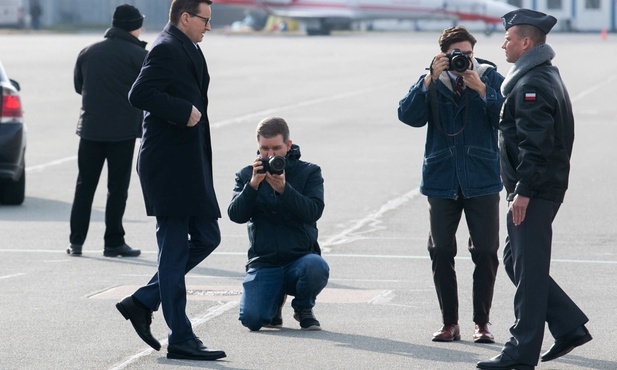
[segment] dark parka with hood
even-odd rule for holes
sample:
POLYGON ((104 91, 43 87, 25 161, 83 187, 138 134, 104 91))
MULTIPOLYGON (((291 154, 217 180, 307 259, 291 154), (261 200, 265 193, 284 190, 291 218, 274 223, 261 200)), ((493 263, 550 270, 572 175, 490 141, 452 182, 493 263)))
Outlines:
POLYGON ((228 215, 233 222, 247 224, 250 245, 248 252, 247 269, 254 267, 272 267, 285 265, 309 253, 321 254, 317 240, 318 236, 317 221, 324 211, 324 182, 319 165, 300 160, 300 148, 293 143, 286 157, 285 179, 286 183, 284 193, 278 194, 264 179, 256 191, 249 183, 252 176, 253 166, 247 166, 237 173, 231 203, 228 208, 228 215))

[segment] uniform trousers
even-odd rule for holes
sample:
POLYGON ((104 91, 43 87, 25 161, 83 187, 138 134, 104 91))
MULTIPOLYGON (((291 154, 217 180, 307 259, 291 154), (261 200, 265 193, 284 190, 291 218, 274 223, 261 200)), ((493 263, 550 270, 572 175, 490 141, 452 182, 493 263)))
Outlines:
POLYGON ((125 233, 122 222, 127 200, 135 145, 135 139, 118 142, 103 142, 80 139, 78 154, 78 167, 79 171, 70 218, 70 244, 83 245, 86 239, 89 228, 93 200, 98 184, 104 163, 106 160, 108 171, 107 188, 108 192, 105 210, 105 222, 104 247, 118 247, 125 243, 124 237, 125 233))
POLYGON ((497 255, 499 244, 499 193, 495 193, 477 197, 467 198, 460 196, 455 199, 446 199, 429 197, 430 233, 429 231, 428 249, 432 264, 433 278, 442 315, 443 325, 458 324, 458 311, 459 307, 457 277, 455 269, 455 258, 457 251, 456 232, 464 210, 470 236, 468 244, 468 248, 475 266, 473 274, 473 321, 478 324, 485 324, 489 322, 489 317, 493 296, 495 280, 499 263, 497 255))
POLYGON ((186 292, 185 275, 213 252, 220 243, 221 238, 217 219, 200 216, 157 216, 157 229, 156 233, 159 251, 158 258, 158 270, 146 286, 139 288, 132 296, 150 310, 155 311, 162 305, 163 314, 169 330, 168 336, 169 344, 180 343, 195 338, 190 321, 186 314, 186 292))
POLYGON ((588 318, 580 309, 549 275, 552 244, 552 223, 560 207, 560 203, 537 198, 531 198, 527 208, 524 221, 518 226, 513 225, 511 211, 507 216, 508 235, 504 250, 504 263, 507 274, 516 287, 514 302, 515 324, 509 329, 513 337, 504 345, 503 352, 520 362, 534 366, 537 364, 541 349, 546 321, 553 338, 560 338, 587 322, 588 318))

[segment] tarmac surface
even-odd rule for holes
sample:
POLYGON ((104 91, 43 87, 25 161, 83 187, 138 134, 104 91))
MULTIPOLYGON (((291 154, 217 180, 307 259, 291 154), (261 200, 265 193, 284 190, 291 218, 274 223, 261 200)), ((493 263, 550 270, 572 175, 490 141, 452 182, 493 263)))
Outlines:
MULTIPOLYGON (((0 57, 9 76, 20 82, 28 132, 27 167, 27 198, 22 206, 0 206, 0 369, 436 369, 473 369, 477 361, 498 355, 513 322, 513 287, 501 266, 498 274, 491 321, 497 344, 472 343, 471 280, 473 265, 465 249, 467 234, 464 219, 458 232, 459 254, 457 258, 462 341, 436 344, 429 339, 441 324, 426 246, 428 223, 427 201, 418 191, 426 130, 406 126, 397 120, 398 103, 438 51, 438 32, 410 33, 339 33, 327 38, 295 35, 207 35, 201 45, 208 62, 211 76, 209 117, 212 123, 215 185, 224 216, 220 221, 223 242, 214 253, 186 277, 190 295, 187 310, 197 335, 210 347, 226 350, 227 358, 212 363, 166 359, 166 328, 160 311, 154 314, 153 333, 164 344, 160 353, 149 348, 116 310, 115 303, 149 279, 156 269, 155 221, 146 215, 136 172, 132 179, 125 217, 126 243, 143 251, 139 258, 106 258, 102 256, 106 189, 104 172, 95 198, 89 235, 82 258, 67 257, 69 218, 77 172, 78 137, 74 134, 81 100, 72 87, 72 72, 77 53, 87 44, 102 39, 102 33, 62 34, 12 32, 0 35, 0 57), (249 332, 237 319, 247 246, 246 226, 233 224, 225 214, 237 170, 253 161, 256 148, 254 129, 262 118, 273 115, 283 116, 290 124, 292 141, 300 145, 305 160, 321 164, 325 180, 326 210, 318 225, 323 253, 331 268, 330 283, 319 297, 315 312, 324 330, 316 332, 301 331, 288 302, 283 312, 284 328, 249 332)), ((617 354, 613 329, 617 302, 617 206, 615 151, 617 105, 614 66, 617 56, 617 36, 612 34, 605 40, 598 34, 554 34, 548 40, 558 53, 553 63, 559 66, 572 98, 576 117, 576 135, 569 192, 554 224, 552 275, 590 317, 588 327, 595 340, 559 359, 538 365, 538 369, 617 369, 617 354)), ((505 76, 510 67, 501 48, 503 33, 477 35, 476 56, 494 61, 505 76)), ((505 238, 506 203, 502 192, 501 241, 505 238)), ((554 342, 547 330, 542 351, 554 342)), ((142 38, 151 43, 157 34, 145 33, 142 38)))

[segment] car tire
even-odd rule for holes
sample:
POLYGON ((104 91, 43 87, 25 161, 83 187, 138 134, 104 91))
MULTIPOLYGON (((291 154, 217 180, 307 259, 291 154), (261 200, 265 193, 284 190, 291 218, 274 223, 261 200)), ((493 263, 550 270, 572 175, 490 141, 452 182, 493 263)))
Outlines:
POLYGON ((7 205, 19 205, 23 203, 25 196, 25 180, 26 176, 25 171, 25 164, 20 177, 17 181, 10 181, 4 182, 0 188, 0 203, 7 205))

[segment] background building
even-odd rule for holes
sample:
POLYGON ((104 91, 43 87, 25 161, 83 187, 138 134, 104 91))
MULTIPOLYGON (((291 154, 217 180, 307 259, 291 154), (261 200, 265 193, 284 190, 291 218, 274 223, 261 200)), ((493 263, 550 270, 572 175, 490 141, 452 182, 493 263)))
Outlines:
MULTIPOLYGON (((109 27, 114 9, 119 5, 127 3, 136 6, 146 17, 144 24, 147 31, 158 31, 167 23, 170 0, 39 0, 43 8, 42 23, 43 28, 66 29, 100 28, 109 27)), ((610 32, 617 32, 617 0, 498 0, 515 6, 528 8, 548 13, 555 16, 559 21, 555 29, 557 31, 599 32, 603 30, 610 32)), ((213 9, 213 28, 222 28, 230 25, 235 21, 242 20, 249 12, 243 8, 217 4, 214 0, 213 9)), ((30 26, 29 7, 30 0, 14 0, 22 3, 26 27, 30 26)), ((392 23, 383 23, 387 25, 392 23)))
POLYGON ((617 32, 617 18, 616 14, 617 0, 501 0, 515 6, 527 8, 551 14, 559 20, 556 26, 556 30, 569 31, 595 32, 603 30, 611 32, 617 32))
MULTIPOLYGON (((148 31, 158 31, 167 23, 170 4, 171 0, 39 0, 43 10, 41 21, 44 28, 63 29, 74 29, 105 28, 110 26, 112 15, 116 7, 123 4, 129 4, 135 6, 145 15, 144 26, 148 31)), ((237 20, 244 18, 245 10, 241 8, 213 4, 213 25, 217 28, 226 26, 237 20)), ((30 26, 29 6, 30 0, 18 0, 22 4, 26 27, 30 26)))

